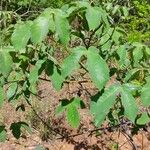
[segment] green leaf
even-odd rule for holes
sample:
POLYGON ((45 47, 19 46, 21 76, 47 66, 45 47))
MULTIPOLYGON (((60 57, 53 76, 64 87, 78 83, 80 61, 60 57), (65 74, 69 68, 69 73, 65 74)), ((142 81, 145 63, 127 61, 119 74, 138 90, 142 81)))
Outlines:
POLYGON ((73 105, 68 105, 66 115, 68 123, 74 128, 78 128, 80 122, 80 118, 77 108, 73 105))
POLYGON ((55 19, 56 33, 57 33, 62 44, 64 44, 64 46, 68 46, 67 45, 70 39, 70 28, 69 23, 65 15, 59 13, 55 13, 55 19))
POLYGON ((51 78, 52 84, 57 91, 59 91, 61 89, 63 81, 64 81, 64 79, 61 75, 60 71, 55 65, 53 61, 49 60, 46 61, 46 66, 45 70, 47 75, 51 78))
POLYGON ((103 122, 106 116, 109 112, 110 109, 115 103, 116 96, 119 92, 120 86, 116 84, 108 88, 98 100, 95 108, 94 121, 96 126, 100 126, 103 122))
POLYGON ((4 95, 4 91, 2 86, 0 86, 0 107, 1 107, 4 101, 4 97, 5 99, 4 95))
POLYGON ((122 45, 118 47, 117 54, 118 54, 120 59, 119 62, 120 67, 123 67, 125 65, 126 66, 128 64, 129 60, 128 59, 128 55, 126 47, 126 45, 122 45))
POLYGON ((58 71, 59 70, 55 67, 57 66, 54 66, 53 73, 51 77, 52 83, 55 89, 58 91, 61 89, 63 81, 65 80, 63 78, 58 71))
POLYGON ((5 130, 5 126, 0 126, 0 142, 5 142, 7 137, 7 131, 5 130))
POLYGON ((126 86, 122 86, 121 93, 121 98, 122 104, 124 108, 125 112, 125 114, 129 120, 130 119, 133 123, 134 122, 137 115, 138 109, 135 98, 133 97, 130 91, 126 86))
POLYGON ((141 93, 141 100, 144 105, 144 106, 149 107, 150 105, 150 80, 148 80, 150 78, 147 78, 147 82, 142 88, 141 93))
POLYGON ((122 37, 122 33, 117 30, 117 28, 116 28, 113 33, 112 38, 113 41, 117 44, 121 43, 120 42, 120 40, 119 42, 121 35, 122 37))
POLYGON ((39 16, 43 17, 47 17, 47 18, 49 21, 49 30, 52 32, 56 31, 55 30, 55 26, 54 17, 54 13, 53 15, 54 11, 52 8, 46 8, 42 14, 39 16))
POLYGON ((103 59, 98 53, 98 49, 94 48, 96 47, 91 47, 88 49, 87 56, 87 68, 89 72, 90 76, 92 80, 99 89, 101 90, 105 85, 109 79, 109 70, 107 64, 103 59))
POLYGON ((24 23, 16 25, 16 27, 12 35, 11 40, 13 45, 16 50, 20 50, 25 48, 27 44, 27 43, 29 40, 31 35, 30 28, 29 24, 26 23, 22 24, 24 23))
POLYGON ((79 68, 79 61, 81 57, 84 53, 85 51, 85 47, 79 46, 81 47, 78 47, 72 50, 74 51, 66 58, 64 60, 61 66, 61 73, 63 77, 64 78, 65 78, 70 75, 77 69, 79 68))
POLYGON ((31 39, 33 43, 38 43, 42 42, 45 38, 49 30, 49 23, 50 23, 48 18, 45 16, 41 16, 39 17, 34 21, 32 26, 31 27, 31 39))
POLYGON ((13 63, 12 58, 8 52, 3 50, 4 49, 0 49, 0 74, 1 72, 4 77, 8 77, 8 76, 10 73, 12 69, 12 65, 13 63))
POLYGON ((100 10, 95 7, 93 7, 89 6, 86 11, 86 14, 85 14, 87 22, 88 22, 89 29, 92 30, 93 30, 99 26, 101 21, 101 15, 102 15, 100 11, 98 11, 100 10))
POLYGON ((145 111, 140 117, 139 120, 138 118, 136 123, 139 125, 144 125, 148 123, 150 123, 150 118, 149 113, 148 115, 145 111))
POLYGON ((39 75, 39 71, 42 66, 42 64, 46 61, 44 60, 38 60, 35 65, 30 72, 29 76, 29 80, 30 84, 32 84, 36 83, 36 82, 38 79, 39 75))
POLYGON ((11 83, 7 91, 7 97, 9 100, 13 99, 16 94, 18 87, 18 86, 17 82, 13 82, 15 83, 11 83))
POLYGON ((133 54, 134 64, 136 67, 141 59, 142 59, 143 55, 143 45, 139 43, 134 43, 132 44, 136 47, 133 49, 133 54))

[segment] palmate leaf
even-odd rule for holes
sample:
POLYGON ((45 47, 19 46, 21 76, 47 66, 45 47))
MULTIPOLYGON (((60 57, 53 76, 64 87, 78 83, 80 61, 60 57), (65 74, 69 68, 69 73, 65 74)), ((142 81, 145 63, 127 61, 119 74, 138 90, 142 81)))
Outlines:
POLYGON ((70 39, 70 28, 69 23, 65 15, 62 14, 64 13, 58 12, 56 13, 55 14, 55 22, 56 32, 58 35, 61 42, 64 46, 68 46, 67 45, 70 39))
POLYGON ((99 26, 101 21, 101 15, 102 15, 100 11, 97 7, 93 7, 89 6, 86 11, 86 16, 85 14, 86 18, 86 21, 87 19, 88 25, 90 30, 93 30, 99 26))
POLYGON ((141 100, 144 105, 144 106, 149 107, 150 105, 150 76, 146 78, 147 83, 142 87, 141 96, 141 100))
POLYGON ((76 107, 76 106, 70 104, 70 106, 69 104, 66 111, 66 115, 68 123, 74 128, 77 128, 79 126, 80 120, 80 116, 78 111, 76 107))
POLYGON ((12 65, 13 63, 12 58, 9 53, 9 51, 8 53, 5 49, 5 51, 2 49, 0 49, 0 72, 4 77, 8 77, 8 76, 10 73, 12 69, 12 65))
POLYGON ((64 60, 61 66, 61 73, 63 78, 66 78, 67 76, 71 75, 72 72, 79 68, 79 61, 81 57, 85 52, 86 51, 85 47, 80 46, 75 48, 74 48, 71 54, 66 58, 64 60))
POLYGON ((35 20, 34 21, 31 27, 31 39, 33 43, 38 43, 42 42, 45 38, 49 30, 49 26, 50 22, 49 23, 49 18, 45 16, 40 16, 35 20))
POLYGON ((122 86, 121 93, 121 101, 124 108, 126 117, 133 122, 134 122, 137 115, 138 109, 135 98, 133 97, 130 91, 126 86, 122 86))
POLYGON ((28 41, 30 38, 31 34, 30 30, 30 26, 29 23, 24 23, 16 25, 16 27, 12 35, 11 40, 13 45, 16 50, 26 49, 25 48, 26 46, 28 41))
POLYGON ((95 106, 95 108, 94 121, 96 126, 100 126, 103 122, 110 109, 115 103, 116 95, 119 93, 120 87, 118 84, 114 84, 116 85, 113 85, 107 89, 104 93, 98 100, 95 106))
POLYGON ((103 59, 98 53, 98 49, 95 48, 95 47, 91 47, 88 49, 87 56, 87 68, 89 72, 90 76, 92 80, 95 84, 100 90, 104 87, 106 83, 109 79, 109 70, 107 64, 103 59))

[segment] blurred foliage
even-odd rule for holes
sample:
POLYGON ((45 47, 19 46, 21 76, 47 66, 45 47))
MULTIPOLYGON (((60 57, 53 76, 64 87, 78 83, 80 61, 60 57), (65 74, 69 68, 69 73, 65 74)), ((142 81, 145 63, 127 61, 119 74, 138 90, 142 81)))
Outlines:
POLYGON ((2 0, 1 5, 4 11, 5 10, 15 10, 15 12, 18 8, 19 10, 21 9, 30 8, 38 10, 41 9, 49 7, 55 8, 60 7, 64 4, 72 1, 70 0, 2 0))
MULTIPOLYGON (((115 22, 119 24, 125 28, 127 34, 125 38, 127 40, 130 42, 141 42, 145 43, 149 45, 150 37, 150 2, 149 0, 88 0, 94 5, 99 5, 102 3, 106 6, 107 6, 111 15, 115 22), (124 13, 126 20, 120 18, 120 17, 124 16, 120 13, 124 13), (129 14, 127 13, 128 11, 129 9, 129 14), (119 8, 122 7, 121 9, 119 8)), ((12 32, 13 27, 16 22, 30 19, 31 21, 39 15, 41 11, 48 7, 56 8, 60 8, 63 4, 66 4, 72 2, 71 0, 1 0, 1 9, 0 14, 1 18, 0 23, 0 45, 5 44, 9 43, 9 38, 12 32)))
POLYGON ((150 1, 146 0, 133 0, 131 4, 132 6, 130 10, 130 14, 128 18, 127 17, 127 22, 125 23, 126 29, 128 33, 128 40, 132 42, 146 42, 150 41, 150 10, 150 1))
MULTIPOLYGON (((118 22, 121 24, 125 27, 127 35, 127 40, 130 42, 142 42, 147 44, 150 45, 150 9, 150 1, 148 0, 93 0, 93 3, 97 5, 102 4, 100 3, 105 3, 110 6, 110 2, 112 5, 112 11, 113 11, 121 6, 125 6, 128 8, 129 12, 128 16, 125 21, 123 19, 123 22, 118 22)), ((118 15, 114 14, 116 15, 112 17, 116 17, 118 15)))

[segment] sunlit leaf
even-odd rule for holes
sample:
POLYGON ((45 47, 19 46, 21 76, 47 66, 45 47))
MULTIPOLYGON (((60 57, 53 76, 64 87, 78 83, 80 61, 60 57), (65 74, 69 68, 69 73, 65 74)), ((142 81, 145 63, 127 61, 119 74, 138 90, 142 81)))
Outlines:
POLYGON ((60 13, 56 13, 55 15, 55 19, 56 33, 57 33, 59 37, 61 42, 62 42, 66 47, 70 39, 70 28, 69 23, 65 15, 64 15, 60 13))
POLYGON ((133 123, 134 122, 137 115, 138 109, 135 98, 133 97, 129 89, 125 86, 123 86, 121 92, 121 101, 125 111, 125 114, 129 120, 130 119, 133 123))
POLYGON ((115 104, 115 100, 117 95, 119 92, 120 86, 118 85, 113 85, 107 89, 102 96, 101 95, 97 102, 95 106, 96 106, 95 109, 94 120, 96 126, 100 126, 103 122, 111 107, 115 104))
POLYGON ((67 108, 67 113, 66 111, 67 114, 66 115, 68 123, 74 128, 77 128, 79 125, 80 121, 80 117, 79 113, 77 109, 74 105, 69 105, 67 108))
POLYGON ((147 77, 146 81, 148 82, 142 87, 141 93, 141 97, 142 103, 145 105, 143 106, 149 107, 150 105, 150 77, 147 77))
POLYGON ((69 56, 65 58, 61 66, 61 72, 63 77, 65 78, 73 73, 73 71, 74 71, 79 68, 79 61, 81 57, 84 53, 85 52, 85 48, 80 46, 81 47, 78 47, 74 49, 73 50, 73 51, 69 56))
POLYGON ((100 10, 95 7, 90 7, 92 6, 88 7, 86 11, 86 16, 85 14, 89 27, 90 30, 93 30, 99 26, 101 21, 101 15, 102 15, 100 11, 98 11, 100 10))
POLYGON ((38 43, 42 42, 45 38, 49 30, 49 25, 50 21, 49 23, 49 18, 48 18, 45 16, 41 16, 39 17, 35 20, 34 21, 32 26, 31 27, 31 39, 33 43, 38 43))
POLYGON ((11 40, 13 45, 16 50, 26 49, 25 48, 26 46, 28 41, 29 41, 31 34, 30 29, 30 25, 26 23, 24 23, 16 25, 16 27, 12 35, 11 40))
POLYGON ((98 53, 98 49, 97 49, 94 47, 90 47, 87 54, 87 68, 89 72, 90 76, 92 80, 99 89, 102 89, 105 85, 109 79, 109 70, 107 64, 103 59, 98 53))
POLYGON ((0 49, 0 74, 1 72, 4 77, 8 77, 8 75, 9 75, 11 71, 13 66, 12 65, 13 63, 12 58, 9 53, 10 52, 5 51, 2 49, 0 49))
POLYGON ((148 123, 150 123, 150 115, 148 113, 144 112, 144 114, 143 112, 139 119, 138 118, 136 123, 139 125, 144 125, 148 123))

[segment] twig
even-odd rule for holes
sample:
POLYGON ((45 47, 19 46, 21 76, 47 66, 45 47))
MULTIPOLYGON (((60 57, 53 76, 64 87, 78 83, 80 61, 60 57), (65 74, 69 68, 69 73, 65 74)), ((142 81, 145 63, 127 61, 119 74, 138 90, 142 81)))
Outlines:
POLYGON ((91 42, 91 41, 93 37, 97 30, 101 28, 103 24, 101 23, 91 34, 89 38, 88 43, 86 45, 87 50, 90 46, 91 42))
POLYGON ((132 138, 125 132, 121 131, 121 132, 126 138, 132 146, 133 148, 133 150, 137 150, 137 149, 134 143, 132 138))
MULTIPOLYGON (((90 136, 95 132, 98 131, 102 130, 100 131, 111 130, 113 128, 115 128, 122 127, 122 126, 130 124, 130 122, 126 122, 126 123, 121 124, 123 123, 121 123, 115 126, 103 127, 96 129, 92 130, 88 130, 88 131, 75 134, 66 136, 66 138, 76 137, 77 136, 85 134, 89 134, 87 135, 90 136)), ((60 140, 58 139, 64 139, 64 137, 61 137, 56 139, 60 140)))

